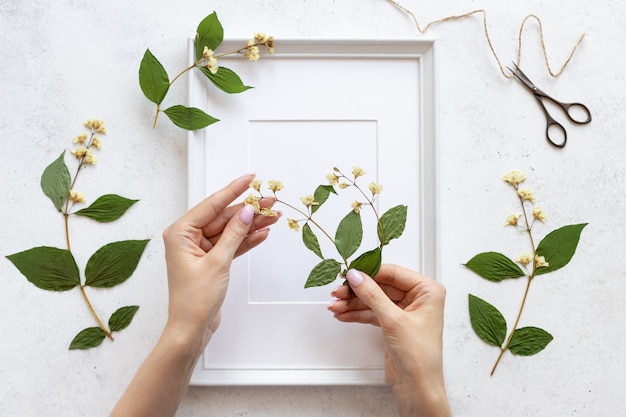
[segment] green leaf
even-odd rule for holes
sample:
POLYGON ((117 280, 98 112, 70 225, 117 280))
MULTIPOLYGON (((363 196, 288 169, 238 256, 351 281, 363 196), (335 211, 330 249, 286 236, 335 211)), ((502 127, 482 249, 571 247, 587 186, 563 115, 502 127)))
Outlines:
POLYGON ((324 259, 321 250, 318 240, 308 223, 304 223, 302 230, 302 237, 304 244, 307 248, 313 252, 322 259, 324 259))
POLYGON ((170 86, 168 74, 162 65, 152 53, 149 49, 147 49, 141 62, 139 70, 139 81, 141 89, 146 98, 152 102, 158 105, 162 102, 168 91, 170 86))
POLYGON ((76 335, 69 346, 69 350, 84 350, 96 347, 100 345, 106 336, 105 331, 98 327, 90 327, 83 330, 76 335))
POLYGON ((379 247, 375 249, 364 253, 350 263, 349 269, 356 269, 367 274, 372 277, 376 275, 379 270, 381 266, 382 260, 382 251, 379 247))
POLYGON ((552 335, 544 330, 536 327, 526 327, 515 330, 508 348, 513 354, 524 356, 531 356, 543 350, 553 339, 552 335))
POLYGON ((498 282, 508 278, 518 278, 526 275, 519 266, 502 254, 495 252, 485 252, 477 255, 464 265, 477 274, 486 279, 491 281, 498 282))
POLYGON ((494 306, 483 300, 469 293, 469 307, 470 319, 473 329, 480 338, 487 343, 496 346, 501 347, 506 336, 507 327, 506 322, 503 316, 494 306))
POLYGON ((134 317, 134 316, 139 308, 139 306, 127 306, 119 308, 110 318, 109 321, 109 325, 111 332, 120 331, 128 327, 134 317))
POLYGON ((321 286, 326 285, 334 281, 337 277, 341 270, 341 264, 333 259, 326 259, 316 265, 313 269, 309 275, 304 287, 307 288, 317 286, 321 286))
POLYGON ((223 28, 215 12, 213 12, 202 20, 198 26, 195 40, 196 60, 200 60, 201 56, 205 45, 210 49, 214 50, 222 43, 224 34, 223 28))
POLYGON ((111 222, 116 220, 122 216, 131 206, 139 200, 132 200, 113 194, 108 194, 100 197, 92 204, 88 207, 75 212, 74 214, 87 217, 100 222, 111 222))
POLYGON ((85 273, 86 278, 85 285, 93 287, 108 288, 120 284, 129 278, 136 268, 138 263, 149 240, 128 240, 108 244, 96 251, 87 262, 85 273))
POLYGON ((56 209, 60 212, 62 211, 62 207, 68 196, 71 185, 71 179, 69 171, 64 161, 65 150, 63 151, 60 156, 45 169, 41 178, 41 187, 45 195, 51 199, 56 209))
POLYGON ((53 291, 66 291, 71 289, 80 284, 80 276, 78 268, 73 256, 69 251, 52 247, 42 247, 36 247, 22 252, 6 256, 29 281, 41 289, 53 291))
POLYGON ((544 256, 545 260, 550 264, 546 267, 541 267, 537 269, 535 275, 540 275, 557 270, 567 265, 575 253, 580 237, 582 230, 588 223, 581 224, 569 225, 553 231, 546 236, 539 244, 536 250, 537 256, 544 256))
POLYGON ((407 206, 403 205, 399 205, 390 209, 381 216, 380 220, 384 234, 384 241, 379 227, 378 232, 379 241, 381 241, 382 245, 387 245, 391 239, 397 238, 401 236, 405 228, 407 216, 407 206))
POLYGON ((187 130, 195 130, 203 128, 219 121, 220 120, 211 116, 199 109, 191 107, 187 107, 180 105, 175 105, 163 111, 175 125, 187 130))
POLYGON ((314 201, 319 204, 311 206, 311 213, 315 213, 321 206, 323 204, 327 201, 331 192, 337 194, 333 186, 327 185, 321 185, 316 188, 314 195, 314 201))
POLYGON ((362 230, 362 223, 360 215, 352 210, 341 220, 335 235, 335 245, 341 256, 345 259, 349 258, 357 250, 361 243, 363 231, 362 230))
POLYGON ((216 87, 225 92, 231 94, 241 93, 254 87, 244 85, 243 82, 235 72, 228 68, 219 66, 218 71, 214 74, 209 71, 206 67, 198 67, 205 76, 207 76, 216 87))

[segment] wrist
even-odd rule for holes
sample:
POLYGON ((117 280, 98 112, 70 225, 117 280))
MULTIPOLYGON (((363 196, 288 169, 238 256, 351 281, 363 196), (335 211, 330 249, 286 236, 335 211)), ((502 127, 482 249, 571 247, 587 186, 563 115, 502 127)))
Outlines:
POLYGON ((164 343, 172 349, 181 359, 186 358, 195 363, 202 353, 210 336, 203 329, 192 326, 184 325, 180 325, 174 322, 168 321, 161 336, 160 343, 164 343))
POLYGON ((418 384, 414 383, 398 384, 393 385, 393 389, 400 417, 451 417, 451 413, 443 381, 432 381, 432 384, 418 384))

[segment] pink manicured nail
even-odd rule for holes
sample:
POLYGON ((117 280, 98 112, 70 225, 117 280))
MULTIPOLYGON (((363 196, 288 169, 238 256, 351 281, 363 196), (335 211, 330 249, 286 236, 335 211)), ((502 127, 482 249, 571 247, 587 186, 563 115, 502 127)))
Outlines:
POLYGON ((359 287, 362 283, 364 279, 363 275, 358 271, 354 269, 351 269, 347 272, 346 277, 352 287, 355 288, 359 287))
POLYGON ((255 211, 255 210, 254 206, 247 204, 241 209, 239 216, 239 218, 243 223, 247 225, 251 223, 254 217, 255 211))

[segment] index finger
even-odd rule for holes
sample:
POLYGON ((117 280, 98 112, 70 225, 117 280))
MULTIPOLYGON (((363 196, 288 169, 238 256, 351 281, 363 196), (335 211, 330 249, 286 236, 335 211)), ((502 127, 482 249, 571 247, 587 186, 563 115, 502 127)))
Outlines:
POLYGON ((393 264, 383 264, 379 271, 373 279, 379 284, 391 286, 406 292, 415 287, 419 282, 428 281, 431 279, 412 270, 393 264))
POLYGON ((202 228, 215 219, 224 209, 244 192, 252 181, 255 175, 253 174, 247 174, 233 181, 225 187, 214 193, 195 206, 179 219, 179 220, 196 228, 202 228))

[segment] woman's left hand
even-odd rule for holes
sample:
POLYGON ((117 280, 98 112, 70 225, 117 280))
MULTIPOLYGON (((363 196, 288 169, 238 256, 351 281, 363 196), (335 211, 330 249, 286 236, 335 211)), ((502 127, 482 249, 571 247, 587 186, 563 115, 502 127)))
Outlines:
MULTIPOLYGON (((220 322, 220 311, 230 279, 230 267, 233 259, 258 245, 266 239, 269 231, 268 226, 276 222, 279 217, 254 216, 254 207, 242 203, 229 205, 245 191, 255 176, 251 174, 239 178, 207 198, 189 211, 163 232, 166 254, 169 292, 169 312, 167 328, 181 332, 188 337, 201 336, 202 345, 197 347, 203 349, 220 322)), ((271 206, 274 201, 267 199, 260 202, 263 207, 271 206)))

